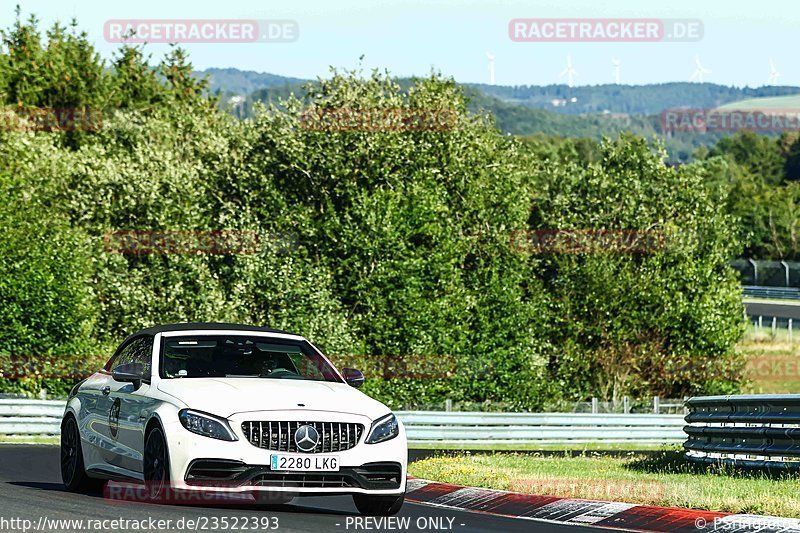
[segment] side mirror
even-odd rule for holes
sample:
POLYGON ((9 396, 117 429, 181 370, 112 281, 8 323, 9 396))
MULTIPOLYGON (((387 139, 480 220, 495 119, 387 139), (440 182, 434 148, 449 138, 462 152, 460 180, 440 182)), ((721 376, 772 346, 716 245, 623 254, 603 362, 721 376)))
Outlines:
POLYGON ((115 381, 122 382, 128 382, 133 383, 135 388, 139 388, 144 377, 144 369, 142 363, 130 363, 124 364, 118 366, 112 370, 112 377, 115 381))
POLYGON ((355 388, 361 387, 364 383, 365 378, 362 372, 356 369, 348 368, 342 368, 342 374, 347 384, 355 388))

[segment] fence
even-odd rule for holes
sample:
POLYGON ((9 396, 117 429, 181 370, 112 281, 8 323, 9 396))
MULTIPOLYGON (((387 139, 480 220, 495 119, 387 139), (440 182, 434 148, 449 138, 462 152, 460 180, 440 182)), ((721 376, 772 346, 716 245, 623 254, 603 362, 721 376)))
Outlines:
MULTIPOLYGON (((409 443, 421 445, 520 444, 552 444, 597 442, 604 443, 679 443, 684 439, 682 415, 623 414, 603 415, 575 413, 492 413, 470 412, 398 411, 397 415, 406 426, 409 443)), ((65 404, 60 401, 6 399, 0 401, 0 435, 57 435, 65 404)))
POLYGON ((773 340, 782 340, 792 344, 795 330, 800 330, 800 320, 790 318, 782 317, 755 315, 744 315, 750 326, 745 332, 745 339, 757 339, 765 334, 771 336, 773 340))
POLYGON ((800 395, 740 395, 736 396, 713 396, 692 398, 686 402, 689 412, 685 418, 688 425, 683 428, 688 437, 684 445, 687 458, 695 462, 713 463, 720 462, 748 467, 765 468, 800 468, 800 395))
MULTIPOLYGON (((602 400, 594 397, 587 401, 562 401, 544 406, 542 413, 584 413, 599 414, 604 413, 627 414, 672 414, 685 413, 684 401, 689 397, 678 399, 662 398, 658 396, 650 398, 632 398, 626 396, 617 401, 602 400)), ((427 411, 464 412, 513 412, 508 404, 487 402, 454 402, 450 399, 437 403, 426 403, 404 406, 402 410, 427 411)))
POLYGON ((652 399, 635 399, 625 396, 619 401, 602 401, 594 396, 590 402, 575 402, 569 405, 568 412, 598 414, 602 413, 639 414, 669 414, 686 413, 684 403, 687 398, 679 399, 669 399, 658 396, 653 396, 652 399))
POLYGON ((731 262, 731 266, 740 273, 742 284, 746 286, 785 287, 800 287, 800 262, 775 261, 744 259, 738 259, 731 262))
POLYGON ((778 288, 780 287, 770 287, 745 285, 743 288, 743 293, 745 297, 756 298, 794 300, 800 300, 800 288, 790 287, 778 288))

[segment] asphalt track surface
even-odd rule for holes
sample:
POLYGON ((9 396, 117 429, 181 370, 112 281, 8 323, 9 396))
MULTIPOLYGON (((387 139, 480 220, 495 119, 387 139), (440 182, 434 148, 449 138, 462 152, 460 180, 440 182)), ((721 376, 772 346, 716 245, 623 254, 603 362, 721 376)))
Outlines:
POLYGON ((747 314, 751 316, 759 316, 759 315, 772 317, 791 318, 795 320, 800 319, 800 305, 796 304, 788 304, 760 302, 745 302, 747 314))
MULTIPOLYGON (((65 492, 60 482, 59 446, 0 445, 0 531, 23 531, 19 522, 11 522, 12 519, 31 520, 30 532, 35 530, 43 516, 42 524, 52 524, 38 531, 75 531, 79 529, 54 529, 52 520, 65 519, 83 519, 172 520, 171 531, 224 531, 220 519, 227 518, 230 525, 236 517, 240 520, 240 531, 246 517, 250 520, 271 517, 277 518, 278 528, 271 531, 297 531, 321 533, 331 531, 432 531, 477 532, 481 531, 536 532, 582 532, 607 530, 582 526, 562 525, 546 522, 498 517, 482 514, 439 508, 406 502, 397 517, 409 517, 408 527, 398 528, 379 527, 375 522, 358 527, 354 520, 359 516, 349 496, 315 497, 297 498, 289 505, 268 507, 250 506, 184 506, 108 501, 101 494, 87 495, 65 492), (197 521, 194 528, 184 527, 189 518, 197 521), (182 517, 184 528, 176 527, 182 517), (216 517, 217 528, 213 528, 216 517)), ((117 529, 120 533, 136 529, 117 529)))

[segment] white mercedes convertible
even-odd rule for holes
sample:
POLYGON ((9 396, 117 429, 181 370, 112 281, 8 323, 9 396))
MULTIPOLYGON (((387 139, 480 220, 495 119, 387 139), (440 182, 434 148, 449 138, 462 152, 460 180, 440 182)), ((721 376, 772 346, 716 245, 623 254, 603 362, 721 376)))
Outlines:
POLYGON ((302 495, 351 494, 360 513, 372 515, 395 515, 403 504, 406 480, 407 446, 404 427, 386 406, 355 389, 365 381, 360 371, 344 368, 340 373, 320 351, 301 336, 267 328, 227 324, 174 324, 145 329, 127 338, 103 368, 74 387, 70 394, 61 426, 61 468, 64 485, 71 491, 89 490, 106 480, 124 480, 145 483, 154 499, 168 490, 203 491, 250 494, 257 500, 280 504, 302 495))

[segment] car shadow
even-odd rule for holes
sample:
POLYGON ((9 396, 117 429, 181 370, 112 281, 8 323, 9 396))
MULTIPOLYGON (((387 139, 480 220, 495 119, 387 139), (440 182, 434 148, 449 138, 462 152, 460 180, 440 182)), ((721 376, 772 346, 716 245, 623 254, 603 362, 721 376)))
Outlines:
MULTIPOLYGON (((62 483, 46 482, 16 481, 4 481, 9 485, 48 491, 67 492, 62 483)), ((84 493, 83 494, 87 496, 101 498, 103 497, 103 491, 93 491, 84 493)))

